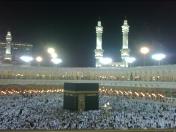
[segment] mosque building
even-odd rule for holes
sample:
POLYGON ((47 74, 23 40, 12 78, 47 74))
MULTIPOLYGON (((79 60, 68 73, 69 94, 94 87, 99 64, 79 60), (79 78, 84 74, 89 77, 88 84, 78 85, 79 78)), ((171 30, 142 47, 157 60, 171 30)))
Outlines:
MULTIPOLYGON (((105 63, 105 64, 101 62, 102 59, 106 59, 103 54, 104 52, 102 45, 103 27, 101 22, 100 19, 97 23, 96 30, 96 49, 94 50, 95 54, 95 58, 96 62, 95 66, 98 67, 128 67, 128 61, 127 61, 130 56, 130 51, 128 45, 128 40, 129 26, 127 20, 124 20, 124 22, 122 26, 121 25, 122 31, 122 43, 121 56, 122 61, 118 62, 105 63)), ((10 31, 8 31, 6 35, 6 41, 4 42, 0 42, 0 63, 21 64, 20 63, 20 56, 24 55, 32 55, 32 49, 33 45, 24 43, 14 43, 12 40, 12 35, 10 31)))
POLYGON ((4 42, 0 42, 0 63, 13 64, 19 64, 21 63, 19 58, 21 58, 19 57, 25 54, 26 55, 31 55, 32 53, 32 49, 33 45, 25 43, 16 43, 12 41, 12 35, 10 31, 8 31, 5 38, 6 38, 6 41, 4 42))
POLYGON ((127 20, 124 20, 124 22, 122 26, 121 25, 122 29, 122 35, 123 33, 122 42, 122 49, 120 50, 121 52, 121 57, 122 61, 120 62, 114 62, 106 64, 102 64, 101 61, 104 57, 103 55, 104 51, 102 47, 102 42, 103 26, 101 25, 101 21, 99 20, 96 27, 96 46, 95 53, 96 67, 128 67, 128 61, 127 61, 130 56, 130 51, 128 47, 128 38, 129 26, 127 20))

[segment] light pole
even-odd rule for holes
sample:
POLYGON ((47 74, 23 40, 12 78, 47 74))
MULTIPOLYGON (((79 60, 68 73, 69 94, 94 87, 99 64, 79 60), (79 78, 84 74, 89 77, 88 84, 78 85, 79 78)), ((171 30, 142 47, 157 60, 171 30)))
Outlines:
POLYGON ((160 65, 161 59, 162 61, 165 57, 166 59, 166 55, 162 53, 159 53, 152 55, 152 59, 156 60, 157 62, 158 60, 158 65, 160 65))
POLYGON ((37 56, 36 59, 37 63, 38 61, 38 66, 40 66, 40 64, 43 60, 43 59, 41 56, 37 56))
POLYGON ((143 55, 143 66, 145 66, 145 60, 146 54, 148 54, 150 50, 149 49, 148 47, 142 47, 140 50, 140 51, 143 55))

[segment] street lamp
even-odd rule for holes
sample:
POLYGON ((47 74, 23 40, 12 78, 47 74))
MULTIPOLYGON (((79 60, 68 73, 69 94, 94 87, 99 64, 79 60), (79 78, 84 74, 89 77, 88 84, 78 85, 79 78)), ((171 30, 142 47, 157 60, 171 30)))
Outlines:
POLYGON ((40 67, 40 63, 44 60, 43 59, 41 56, 37 56, 36 59, 36 60, 38 63, 40 67))
POLYGON ((158 60, 158 65, 160 65, 161 59, 162 61, 165 57, 166 59, 166 55, 162 53, 159 53, 152 55, 152 59, 156 60, 157 62, 158 60))
POLYGON ((142 47, 140 50, 140 52, 144 55, 143 58, 144 56, 143 62, 144 67, 145 65, 145 58, 146 54, 148 54, 150 50, 149 49, 148 47, 142 47))

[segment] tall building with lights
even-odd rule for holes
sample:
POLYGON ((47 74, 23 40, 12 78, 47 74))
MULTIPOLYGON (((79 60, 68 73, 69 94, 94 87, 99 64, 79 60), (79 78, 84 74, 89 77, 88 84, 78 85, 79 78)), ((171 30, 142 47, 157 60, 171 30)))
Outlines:
POLYGON ((6 35, 6 39, 5 42, 0 42, 0 62, 1 64, 4 63, 16 64, 20 64, 21 63, 20 56, 24 55, 28 54, 26 55, 31 55, 32 53, 32 49, 33 45, 26 43, 17 43, 12 40, 12 35, 10 31, 8 31, 6 35))
POLYGON ((103 56, 104 49, 103 51, 102 46, 102 41, 103 27, 101 24, 101 21, 99 20, 96 27, 96 46, 95 53, 96 67, 100 67, 101 65, 100 61, 99 61, 103 56))
POLYGON ((130 51, 128 47, 128 38, 129 26, 126 19, 125 21, 124 19, 124 22, 122 26, 121 25, 122 29, 122 33, 123 35, 122 42, 121 57, 125 67, 128 67, 128 64, 126 60, 128 59, 126 58, 130 56, 129 51, 130 53, 130 51))

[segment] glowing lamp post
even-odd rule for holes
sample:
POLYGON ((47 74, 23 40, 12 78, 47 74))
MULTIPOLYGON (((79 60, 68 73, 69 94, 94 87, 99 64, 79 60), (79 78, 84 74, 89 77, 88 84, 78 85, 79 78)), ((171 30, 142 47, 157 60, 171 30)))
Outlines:
POLYGON ((152 59, 156 60, 157 62, 158 60, 158 65, 160 65, 161 60, 165 59, 166 57, 166 55, 162 53, 160 53, 152 55, 152 59))
POLYGON ((144 56, 143 62, 144 67, 145 65, 145 58, 146 54, 148 54, 150 50, 149 49, 148 47, 142 47, 140 50, 140 52, 144 55, 143 58, 144 56))
POLYGON ((43 59, 41 56, 37 56, 36 59, 36 60, 38 63, 40 67, 40 63, 44 60, 43 59))

